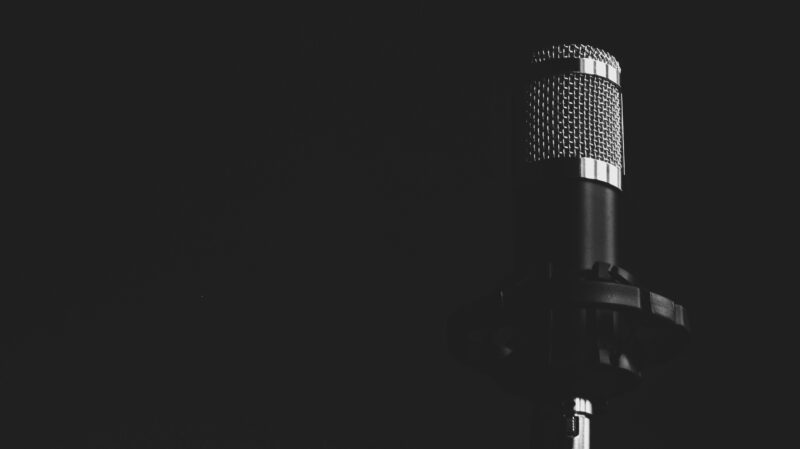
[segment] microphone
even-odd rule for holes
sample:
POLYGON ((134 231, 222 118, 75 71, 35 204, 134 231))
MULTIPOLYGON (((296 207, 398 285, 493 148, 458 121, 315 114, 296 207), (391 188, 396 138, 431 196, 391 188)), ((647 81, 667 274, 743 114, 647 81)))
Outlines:
POLYGON ((492 377, 504 390, 529 400, 537 419, 532 423, 531 447, 588 449, 591 420, 610 399, 636 387, 646 370, 675 356, 688 343, 688 315, 681 305, 640 285, 626 267, 621 219, 625 154, 620 63, 609 52, 587 45, 566 44, 533 51, 516 103, 513 128, 515 143, 513 153, 514 256, 512 273, 497 294, 465 305, 448 316, 446 334, 448 349, 456 359, 492 377))
POLYGON ((584 45, 561 45, 533 53, 530 78, 525 87, 521 125, 522 149, 515 152, 514 176, 515 192, 515 268, 525 269, 532 263, 551 263, 560 270, 570 272, 589 269, 596 261, 618 266, 620 254, 618 230, 620 197, 624 159, 622 104, 619 62, 607 52, 584 45))

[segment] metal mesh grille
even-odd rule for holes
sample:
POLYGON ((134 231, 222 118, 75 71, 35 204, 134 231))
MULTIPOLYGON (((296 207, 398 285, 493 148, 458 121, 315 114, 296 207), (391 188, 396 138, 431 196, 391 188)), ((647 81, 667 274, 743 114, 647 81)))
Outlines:
MULTIPOLYGON (((617 85, 602 77, 579 73, 563 73, 531 81, 526 92, 525 131, 525 162, 532 162, 555 159, 562 159, 586 157, 606 162, 619 168, 623 167, 622 118, 621 95, 617 85)), ((586 48, 596 52, 608 53, 583 45, 584 54, 588 54, 586 48)), ((549 49, 560 54, 570 51, 572 46, 566 46, 565 51, 549 49)), ((609 55, 610 60, 616 61, 609 55)))
POLYGON ((532 64, 554 59, 583 58, 589 58, 601 61, 614 67, 619 70, 620 66, 615 57, 606 51, 590 46, 582 44, 568 44, 564 45, 557 45, 534 52, 532 59, 532 64))

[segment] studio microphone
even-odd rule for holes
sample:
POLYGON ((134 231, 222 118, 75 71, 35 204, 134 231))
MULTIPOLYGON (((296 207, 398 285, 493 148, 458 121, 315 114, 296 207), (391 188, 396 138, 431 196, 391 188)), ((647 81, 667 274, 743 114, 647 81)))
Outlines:
POLYGON ((647 369, 674 356, 688 341, 687 313, 679 304, 642 286, 633 276, 624 253, 622 218, 625 154, 620 63, 609 52, 587 45, 556 45, 533 52, 515 101, 513 161, 514 254, 512 272, 497 294, 465 305, 449 316, 446 331, 448 350, 460 361, 492 377, 504 390, 527 399, 532 405, 531 447, 588 449, 591 419, 612 398, 636 387, 647 369))

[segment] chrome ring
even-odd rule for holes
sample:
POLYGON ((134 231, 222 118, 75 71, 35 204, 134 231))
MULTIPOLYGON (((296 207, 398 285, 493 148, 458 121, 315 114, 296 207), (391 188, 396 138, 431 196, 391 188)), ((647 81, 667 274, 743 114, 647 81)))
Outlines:
POLYGON ((586 179, 606 183, 622 191, 622 171, 620 167, 597 159, 581 157, 552 159, 537 161, 528 161, 522 165, 523 171, 518 174, 522 183, 526 179, 540 179, 544 177, 562 177, 586 179))
POLYGON ((564 59, 555 59, 544 62, 533 64, 534 70, 541 76, 551 76, 566 73, 581 73, 598 76, 609 80, 621 88, 620 71, 618 68, 599 60, 588 58, 566 58, 564 59))
POLYGON ((579 170, 581 178, 599 181, 607 183, 621 190, 622 173, 620 168, 606 162, 590 158, 580 158, 579 170))

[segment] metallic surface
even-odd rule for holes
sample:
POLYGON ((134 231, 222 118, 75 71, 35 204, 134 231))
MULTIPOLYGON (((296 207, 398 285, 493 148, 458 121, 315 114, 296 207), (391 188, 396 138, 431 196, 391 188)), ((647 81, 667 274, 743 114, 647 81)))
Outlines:
POLYGON ((613 55, 601 49, 583 44, 561 44, 541 49, 533 53, 531 63, 538 63, 551 60, 583 58, 589 58, 601 61, 616 68, 618 70, 621 68, 619 63, 613 55))
POLYGON ((532 57, 533 74, 526 87, 524 122, 524 162, 531 163, 550 160, 571 159, 587 159, 598 161, 614 168, 613 170, 594 162, 586 165, 586 170, 581 171, 580 176, 605 182, 620 188, 620 174, 624 172, 624 163, 622 101, 619 79, 620 66, 616 59, 605 51, 584 45, 561 45, 538 51, 532 57))
POLYGON ((622 171, 619 167, 597 159, 582 157, 578 158, 553 159, 525 165, 525 170, 520 172, 518 182, 522 184, 546 177, 571 178, 579 178, 600 181, 621 190, 622 184, 622 171))
POLYGON ((573 449, 590 449, 590 423, 592 412, 592 405, 590 401, 582 398, 576 398, 572 400, 571 409, 565 415, 569 431, 567 433, 568 442, 572 445, 566 444, 563 447, 569 447, 573 449))
POLYGON ((620 86, 620 69, 604 62, 589 58, 575 58, 573 59, 562 59, 543 62, 537 64, 533 74, 537 77, 542 77, 559 75, 567 73, 581 73, 598 76, 607 79, 617 85, 620 86))
POLYGON ((621 190, 622 173, 621 168, 603 161, 589 158, 579 158, 578 165, 579 175, 581 178, 605 182, 621 190))

